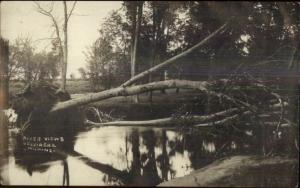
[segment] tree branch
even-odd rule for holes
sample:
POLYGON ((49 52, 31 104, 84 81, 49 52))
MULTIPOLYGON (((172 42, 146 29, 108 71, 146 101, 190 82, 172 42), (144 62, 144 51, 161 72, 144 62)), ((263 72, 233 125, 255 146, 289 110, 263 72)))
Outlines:
POLYGON ((41 6, 38 2, 34 1, 32 2, 35 3, 36 7, 38 12, 44 15, 51 17, 53 15, 51 13, 53 9, 53 2, 51 7, 50 10, 47 11, 47 10, 42 7, 41 6))
POLYGON ((74 2, 70 11, 67 17, 67 21, 69 21, 70 16, 71 16, 73 11, 74 11, 77 1, 74 1, 74 2))
POLYGON ((52 3, 50 10, 46 10, 42 7, 41 6, 38 2, 34 1, 33 1, 35 4, 37 9, 37 13, 38 12, 46 16, 50 17, 52 22, 55 29, 56 34, 59 41, 60 49, 62 53, 63 51, 62 47, 62 43, 61 39, 58 25, 56 20, 52 13, 53 7, 54 4, 52 3))
MULTIPOLYGON (((93 122, 89 120, 86 120, 85 124, 86 123, 90 125, 97 126, 150 126, 163 127, 171 125, 176 121, 174 118, 170 117, 169 118, 165 118, 152 120, 138 121, 114 121, 110 122, 100 123, 93 122)), ((198 116, 200 115, 195 115, 188 117, 191 118, 194 123, 199 123, 207 121, 211 121, 219 117, 225 116, 229 115, 234 112, 238 112, 240 110, 237 108, 232 108, 223 111, 208 115, 198 116)), ((179 118, 186 118, 183 116, 179 118)))
POLYGON ((185 57, 196 49, 202 46, 207 43, 207 42, 218 34, 225 28, 227 27, 228 23, 228 22, 224 24, 219 28, 212 33, 197 44, 196 45, 181 53, 159 64, 133 77, 121 85, 124 87, 128 86, 132 84, 138 80, 164 67, 173 63, 180 58, 185 57))
MULTIPOLYGON (((204 115, 202 116, 196 115, 190 116, 187 118, 191 119, 192 123, 194 123, 193 127, 209 127, 223 125, 238 119, 240 116, 251 115, 255 115, 250 111, 243 111, 241 109, 237 108, 232 108, 226 110, 208 115, 204 115), (240 111, 241 111, 243 112, 239 113, 232 114, 232 113, 240 111), (221 117, 223 117, 223 119, 217 119, 221 117)), ((158 128, 167 127, 174 127, 174 123, 178 120, 171 117, 168 118, 164 118, 151 120, 135 121, 116 121, 101 123, 91 121, 86 119, 84 123, 91 126, 131 126, 160 127, 158 128)), ((278 126, 277 122, 264 122, 264 125, 271 126, 278 126)), ((292 125, 291 121, 286 123, 281 123, 281 126, 290 126, 292 125)), ((268 117, 270 116, 263 114, 262 115, 258 115, 259 118, 263 118, 268 117)), ((185 119, 184 118, 186 117, 183 116, 179 118, 185 119)))

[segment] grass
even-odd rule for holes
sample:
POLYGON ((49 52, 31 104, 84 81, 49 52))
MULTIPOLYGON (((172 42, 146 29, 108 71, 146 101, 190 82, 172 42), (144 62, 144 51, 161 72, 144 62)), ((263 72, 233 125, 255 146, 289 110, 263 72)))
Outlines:
POLYGON ((80 93, 84 93, 91 92, 91 88, 88 80, 67 80, 66 90, 71 94, 80 93))
MULTIPOLYGON (((66 90, 71 94, 84 93, 91 92, 92 90, 91 88, 88 80, 82 80, 76 79, 78 80, 67 80, 66 86, 66 90)), ((9 91, 10 95, 15 95, 15 94, 20 92, 23 90, 27 83, 25 83, 21 81, 10 81, 9 86, 9 91)), ((56 81, 54 81, 54 85, 55 85, 59 86, 60 84, 58 80, 56 81)))

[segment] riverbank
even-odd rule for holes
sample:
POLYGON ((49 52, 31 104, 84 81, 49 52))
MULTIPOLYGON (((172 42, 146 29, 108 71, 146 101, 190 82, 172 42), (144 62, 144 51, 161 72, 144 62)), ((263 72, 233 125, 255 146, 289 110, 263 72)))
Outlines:
POLYGON ((205 167, 195 171, 188 175, 170 180, 160 184, 157 186, 178 187, 186 186, 191 187, 197 187, 201 186, 208 187, 233 187, 237 186, 248 187, 296 187, 298 183, 298 160, 295 158, 282 157, 278 156, 274 157, 250 156, 235 156, 224 159, 220 159, 205 167))
MULTIPOLYGON (((84 149, 77 151, 87 155, 96 151, 102 151, 103 147, 107 142, 107 148, 117 148, 110 145, 114 143, 122 143, 119 150, 112 156, 98 159, 106 164, 116 164, 114 162, 104 160, 108 158, 113 158, 126 147, 125 153, 121 158, 128 160, 128 151, 132 150, 135 160, 131 167, 127 160, 127 171, 132 179, 132 185, 136 185, 135 179, 142 180, 141 185, 156 185, 160 182, 172 178, 176 179, 160 184, 162 186, 269 186, 294 187, 296 183, 297 171, 297 159, 277 156, 279 155, 297 156, 298 154, 294 147, 294 135, 297 131, 281 129, 275 136, 274 128, 257 125, 257 121, 252 122, 247 118, 221 126, 214 126, 209 130, 188 127, 190 119, 182 118, 186 121, 179 123, 189 128, 183 129, 179 126, 173 132, 161 129, 156 136, 157 130, 149 127, 147 132, 137 132, 137 128, 130 130, 118 127, 101 127, 101 129, 88 129, 78 134, 75 138, 93 138, 91 142, 100 147, 92 152, 85 150, 87 145, 92 146, 85 140, 81 145, 84 149), (99 140, 99 138, 115 135, 115 140, 99 140), (138 149, 143 144, 147 151, 138 149), (91 135, 81 136, 89 131, 91 135), (140 173, 142 168, 148 174, 140 173), (184 176, 192 171, 194 171, 191 175, 184 176), (105 133, 104 129, 112 131, 105 133), (276 156, 278 157, 261 157, 263 156, 276 156), (132 148, 128 147, 131 141, 132 148), (123 135, 122 140, 118 139, 123 135), (225 156, 232 156, 224 159, 225 156)), ((94 116, 98 117, 95 122, 101 120, 100 111, 105 112, 114 118, 122 117, 123 120, 146 120, 172 116, 179 117, 190 117, 190 114, 209 114, 209 110, 219 111, 224 103, 219 106, 214 104, 212 99, 208 104, 206 94, 196 93, 191 90, 181 90, 178 94, 174 88, 163 93, 159 91, 153 92, 153 100, 150 104, 148 92, 139 96, 141 102, 135 103, 132 97, 117 97, 89 104, 88 107, 94 107, 94 116)), ((125 166, 111 166, 122 172, 125 166)), ((87 94, 73 94, 72 98, 80 97, 87 94)), ((30 99, 36 101, 38 97, 34 96, 30 99)), ((39 124, 38 128, 45 129, 39 124)), ((90 119, 86 110, 87 119, 90 119)), ((73 148, 72 143, 68 147, 73 148)), ((58 123, 59 128, 62 123, 58 123)), ((47 91, 42 93, 49 94, 47 91)), ((69 116, 73 118, 77 116, 69 116)))

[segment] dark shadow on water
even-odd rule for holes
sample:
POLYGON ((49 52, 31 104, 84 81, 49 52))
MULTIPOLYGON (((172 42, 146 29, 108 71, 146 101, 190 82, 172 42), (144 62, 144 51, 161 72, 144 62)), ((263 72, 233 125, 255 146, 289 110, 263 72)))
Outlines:
MULTIPOLYGON (((195 129, 178 130, 156 129, 137 129, 125 127, 109 128, 119 130, 126 132, 126 136, 122 137, 125 148, 121 148, 123 152, 121 156, 115 155, 115 157, 126 158, 123 162, 127 164, 127 169, 122 168, 114 164, 108 164, 102 163, 97 159, 92 158, 74 150, 74 143, 82 141, 75 136, 78 134, 62 135, 64 141, 58 145, 53 153, 41 151, 30 151, 26 149, 27 145, 24 145, 24 135, 15 137, 17 141, 14 147, 14 156, 16 164, 30 175, 34 172, 46 173, 48 168, 53 164, 50 162, 61 161, 63 166, 62 181, 62 185, 73 185, 69 178, 73 176, 68 161, 68 156, 75 157, 76 160, 104 174, 103 183, 113 185, 130 185, 153 186, 176 177, 179 177, 189 173, 193 170, 198 169, 207 165, 218 159, 226 156, 251 154, 260 155, 288 155, 297 156, 297 152, 293 147, 294 141, 290 135, 295 131, 287 130, 282 130, 280 138, 273 133, 273 129, 259 127, 256 129, 244 129, 236 127, 231 127, 224 129, 218 127, 214 129, 195 129), (234 129, 239 129, 241 132, 234 132, 234 129)), ((78 133, 90 134, 92 133, 99 134, 108 128, 102 128, 98 129, 90 129, 78 133)), ((110 141, 102 145, 110 147, 110 141)), ((115 148, 111 148, 111 153, 114 153, 115 148)), ((35 137, 39 134, 34 134, 35 137)), ((114 137, 114 134, 109 136, 114 137)), ((44 137, 48 135, 43 134, 44 137)), ((25 135, 28 137, 32 135, 25 135)))

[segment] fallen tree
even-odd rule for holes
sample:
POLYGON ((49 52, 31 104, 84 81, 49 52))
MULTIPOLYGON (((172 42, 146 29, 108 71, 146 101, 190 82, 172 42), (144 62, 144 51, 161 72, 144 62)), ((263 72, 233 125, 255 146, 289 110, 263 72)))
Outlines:
MULTIPOLYGON (((233 107, 241 109, 244 108, 242 113, 258 115, 260 110, 257 104, 251 104, 248 100, 249 97, 244 94, 243 95, 247 97, 246 101, 232 95, 228 95, 223 91, 215 91, 210 87, 221 83, 225 89, 227 86, 236 84, 233 79, 222 79, 215 81, 199 81, 177 80, 170 80, 154 82, 146 84, 131 86, 129 86, 142 78, 163 68, 175 62, 179 59, 186 56, 195 50, 204 45, 227 28, 228 24, 227 22, 220 27, 193 47, 141 73, 133 77, 124 83, 119 87, 97 93, 89 94, 85 96, 57 103, 51 108, 50 113, 56 112, 67 109, 88 104, 94 102, 99 101, 118 96, 127 96, 139 94, 150 91, 157 90, 174 88, 187 89, 193 89, 207 94, 208 95, 216 97, 220 100, 226 100, 233 104, 233 107)), ((95 125, 115 125, 124 126, 129 124, 134 125, 138 125, 151 126, 149 125, 163 126, 167 125, 174 121, 174 118, 164 118, 162 119, 134 122, 125 121, 113 122, 94 122, 88 121, 87 123, 95 125)), ((209 122, 202 121, 203 118, 210 121, 209 117, 205 116, 193 116, 190 118, 194 119, 198 126, 209 126, 212 122, 214 125, 240 118, 240 115, 227 113, 231 109, 224 109, 225 116, 228 115, 230 116, 220 120, 220 119, 209 122)), ((283 115, 284 111, 284 103, 281 97, 277 94, 269 90, 268 88, 251 77, 252 81, 254 81, 251 85, 264 90, 274 97, 279 103, 281 111, 280 115, 280 119, 278 122, 278 128, 284 119, 283 115)), ((228 91, 233 91, 231 87, 228 91)))
MULTIPOLYGON (((239 87, 238 83, 227 79, 219 79, 221 80, 209 81, 199 81, 177 80, 171 80, 161 81, 140 85, 124 87, 120 87, 108 90, 102 92, 89 94, 82 97, 56 103, 52 108, 50 104, 48 105, 51 112, 59 112, 60 110, 71 109, 76 106, 89 104, 88 103, 115 97, 120 96, 129 96, 155 90, 175 88, 192 89, 213 97, 218 101, 215 105, 218 106, 222 106, 222 103, 227 103, 230 108, 224 106, 221 111, 202 115, 190 115, 186 117, 182 116, 157 119, 153 120, 137 121, 113 121, 114 117, 110 119, 110 122, 102 121, 100 116, 99 118, 100 122, 93 122, 87 119, 84 123, 95 126, 149 126, 164 127, 174 125, 179 122, 183 124, 193 124, 194 127, 203 127, 221 125, 237 120, 244 116, 248 116, 253 118, 258 117, 257 121, 265 122, 263 118, 274 118, 268 124, 272 125, 276 124, 278 129, 281 124, 288 125, 292 125, 293 123, 285 118, 283 112, 284 112, 283 108, 289 104, 282 100, 278 94, 270 91, 266 86, 257 83, 253 81, 248 83, 248 86, 252 86, 256 89, 262 89, 257 92, 265 92, 264 96, 267 96, 268 100, 258 98, 251 100, 247 90, 243 92, 237 89, 239 87), (220 83, 224 88, 228 85, 237 85, 234 87, 225 91, 219 89, 220 83), (242 94, 235 95, 235 90, 242 94), (215 86, 218 89, 214 89, 215 86)), ((97 115, 102 114, 98 112, 97 115)))
MULTIPOLYGON (((225 94, 208 89, 208 87, 213 85, 216 81, 207 82, 209 81, 199 81, 177 80, 168 80, 164 81, 160 81, 135 86, 125 87, 120 87, 108 90, 103 91, 98 93, 92 93, 81 97, 58 103, 52 108, 50 112, 58 111, 77 106, 81 106, 90 103, 103 100, 110 98, 121 96, 127 96, 134 95, 151 91, 156 90, 176 88, 185 89, 192 89, 207 93, 207 94, 228 100, 235 104, 240 105, 247 108, 252 111, 257 111, 256 107, 246 102, 231 97, 225 94)), ((227 79, 222 79, 222 82, 227 82, 227 79)))
MULTIPOLYGON (((195 50, 209 42, 212 39, 223 31, 228 26, 227 22, 220 27, 208 36, 202 40, 197 44, 183 52, 147 70, 133 77, 129 80, 127 81, 119 87, 114 89, 113 91, 111 90, 105 94, 101 91, 99 95, 94 94, 87 97, 84 97, 70 100, 68 103, 64 102, 65 103, 59 103, 54 106, 50 112, 53 112, 65 109, 76 106, 78 106, 94 102, 99 100, 103 100, 106 99, 115 95, 119 92, 126 92, 126 90, 122 90, 126 87, 132 84, 138 80, 143 78, 148 75, 157 71, 164 67, 176 62, 179 59, 186 56, 195 50)), ((142 91, 132 94, 128 93, 124 93, 124 95, 118 95, 120 96, 124 96, 137 94, 148 91, 151 91, 151 89, 149 90, 142 91)), ((165 88, 160 88, 163 89, 165 88)))
MULTIPOLYGON (((274 117, 274 122, 276 122, 278 129, 282 123, 292 124, 284 118, 284 108, 286 103, 279 94, 275 93, 259 81, 248 75, 242 80, 238 77, 231 75, 229 79, 220 79, 212 81, 200 81, 178 80, 167 80, 132 86, 130 85, 150 74, 155 72, 175 62, 179 59, 186 56, 198 48, 204 45, 227 28, 228 24, 227 22, 220 27, 193 47, 147 70, 131 78, 119 87, 101 92, 88 94, 84 96, 66 101, 59 101, 53 105, 50 111, 50 114, 64 110, 86 105, 90 103, 107 99, 120 96, 127 96, 134 95, 156 90, 168 89, 175 88, 196 90, 219 100, 217 104, 221 106, 223 101, 230 106, 208 115, 194 115, 190 117, 198 127, 223 124, 239 118, 245 115, 261 118, 261 116, 270 117, 274 117), (265 92, 267 100, 258 98, 247 93, 249 91, 241 91, 241 89, 245 84, 255 88, 260 92, 265 92), (215 118, 219 113, 224 113, 222 119, 215 118), (236 113, 231 113, 232 108, 236 108, 236 113), (241 80, 245 83, 240 84, 241 80), (276 101, 276 104, 270 101, 276 101), (214 89, 214 87, 219 88, 220 89, 214 89), (278 107, 280 112, 276 109, 278 107)), ((155 120, 138 121, 96 122, 86 121, 86 123, 96 126, 110 125, 127 126, 127 125, 140 126, 167 126, 174 122, 174 118, 169 117, 155 120)), ((182 116, 176 119, 182 119, 182 116)))
POLYGON ((120 87, 108 90, 102 92, 89 94, 83 97, 78 98, 58 103, 52 108, 50 112, 60 111, 61 110, 77 106, 85 105, 89 103, 98 101, 114 97, 123 96, 128 96, 142 93, 155 90, 168 89, 175 88, 188 89, 192 89, 204 92, 211 95, 228 100, 235 104, 239 104, 240 105, 248 108, 253 111, 257 111, 256 107, 237 99, 235 99, 227 95, 209 90, 208 86, 213 84, 207 81, 199 81, 177 80, 167 80, 165 81, 159 81, 141 85, 126 87, 120 87))
MULTIPOLYGON (((257 89, 257 92, 265 92, 265 96, 269 98, 268 100, 258 98, 251 101, 249 98, 251 94, 247 93, 249 89, 243 92, 236 81, 228 79, 219 79, 221 80, 209 81, 198 81, 176 80, 161 81, 159 82, 130 87, 126 87, 127 90, 120 92, 115 96, 124 96, 150 90, 165 88, 181 88, 198 90, 199 91, 215 97, 221 101, 217 104, 220 106, 223 100, 231 103, 234 108, 223 109, 222 111, 217 112, 207 115, 194 115, 174 117, 140 121, 115 121, 111 120, 108 122, 104 121, 98 122, 94 122, 86 120, 85 124, 96 126, 143 126, 164 127, 175 126, 177 122, 183 121, 187 124, 192 123, 194 127, 207 127, 225 124, 239 119, 244 116, 253 117, 257 117, 257 120, 272 126, 277 125, 277 129, 279 125, 290 126, 294 124, 284 117, 284 107, 288 105, 287 101, 283 101, 282 97, 272 91, 267 87, 255 80, 242 81, 248 85, 246 86, 251 86, 250 90, 253 89, 257 89), (238 91, 240 95, 236 96, 227 94, 223 90, 217 91, 211 88, 216 87, 219 88, 221 83, 221 87, 231 86, 227 93, 238 91), (241 100, 241 96, 246 97, 246 100, 241 100), (271 118, 273 122, 264 119, 269 119, 271 118)), ((95 113, 99 115, 99 112, 95 113)))

